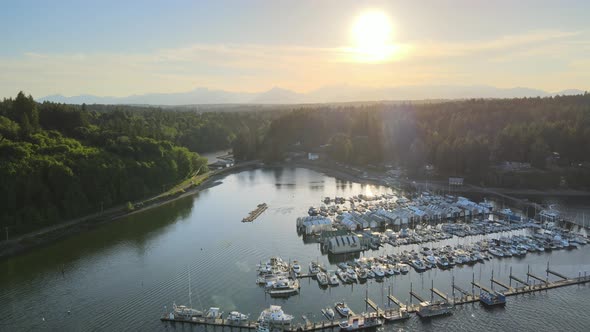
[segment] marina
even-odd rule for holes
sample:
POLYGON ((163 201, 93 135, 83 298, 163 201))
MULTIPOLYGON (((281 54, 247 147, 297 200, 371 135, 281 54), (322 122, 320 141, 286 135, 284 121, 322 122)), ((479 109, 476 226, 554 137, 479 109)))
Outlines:
MULTIPOLYGON (((322 201, 327 204, 335 203, 329 207, 308 208, 309 217, 297 218, 297 231, 304 236, 316 236, 323 249, 333 255, 354 253, 389 246, 396 249, 394 253, 345 261, 337 264, 336 275, 343 284, 365 284, 369 278, 378 281, 408 272, 409 265, 419 274, 431 269, 447 270, 461 265, 472 265, 504 257, 523 257, 529 253, 566 249, 571 250, 587 244, 588 240, 579 227, 576 233, 557 226, 555 219, 547 220, 547 212, 542 210, 540 221, 516 214, 506 208, 496 212, 488 202, 476 203, 463 197, 439 196, 424 192, 412 199, 385 194, 378 196, 357 195, 349 199, 338 197, 331 200, 328 196, 322 201), (434 243, 455 238, 476 238, 468 243, 455 246, 448 245, 433 247, 434 243), (419 251, 405 249, 417 244, 424 245, 419 251), (337 205, 350 202, 350 207, 337 205)), ((410 289, 410 304, 403 304, 388 291, 386 308, 382 308, 366 294, 364 301, 366 305, 365 312, 357 315, 343 302, 337 302, 333 308, 322 309, 321 314, 329 321, 312 322, 305 316, 303 325, 292 324, 293 316, 283 314, 281 307, 273 306, 269 309, 279 313, 278 324, 284 331, 292 327, 299 331, 339 328, 344 331, 365 329, 409 319, 412 312, 422 319, 452 315, 456 306, 478 302, 487 307, 505 306, 507 297, 586 283, 590 280, 585 274, 572 279, 550 269, 547 261, 546 278, 535 275, 527 267, 526 282, 510 272, 508 285, 494 278, 493 269, 489 289, 472 278, 470 292, 456 285, 453 277, 450 296, 435 288, 433 279, 430 289, 430 301, 410 289), (335 325, 336 313, 344 319, 335 325), (495 284, 504 287, 503 291, 493 290, 495 284), (550 274, 561 279, 549 282, 550 274), (520 283, 521 287, 512 287, 512 280, 520 283), (455 289, 461 294, 455 297, 455 289), (392 309, 391 303, 398 307, 392 309)), ((309 274, 304 274, 298 260, 286 262, 280 256, 273 256, 257 265, 257 282, 272 296, 289 297, 300 293, 299 279, 310 278, 316 279, 320 288, 329 286, 328 274, 318 260, 309 262, 309 274)), ((245 326, 272 327, 277 324, 276 319, 268 321, 264 310, 257 323, 249 322, 245 326)), ((181 318, 177 320, 171 312, 165 320, 188 321, 195 324, 202 324, 202 320, 181 318)), ((218 321, 219 326, 226 326, 227 322, 218 321)))
MULTIPOLYGON (((436 328, 470 331, 484 325, 497 324, 501 330, 512 330, 525 323, 537 329, 583 330, 586 323, 573 308, 582 308, 590 295, 587 283, 544 289, 545 284, 526 273, 545 279, 549 268, 549 288, 563 280, 584 277, 584 271, 590 271, 589 246, 581 244, 576 248, 558 248, 547 251, 527 251, 526 255, 496 257, 474 263, 455 264, 452 268, 431 267, 420 273, 409 265, 382 269, 383 278, 371 278, 355 271, 358 281, 344 283, 337 277, 341 262, 356 270, 355 263, 389 265, 384 259, 401 258, 412 251, 423 261, 427 247, 434 256, 486 253, 483 248, 517 249, 518 245, 541 240, 534 236, 541 228, 532 227, 516 228, 517 222, 504 225, 488 223, 481 216, 481 230, 506 227, 506 231, 484 234, 459 236, 446 231, 446 225, 455 225, 448 231, 475 230, 470 219, 435 223, 416 222, 408 224, 407 232, 392 226, 354 232, 364 238, 369 236, 395 235, 396 243, 406 239, 407 244, 383 242, 378 248, 339 255, 322 253, 321 242, 309 241, 297 232, 296 220, 325 197, 353 197, 362 193, 373 196, 387 194, 410 199, 411 195, 388 188, 342 181, 305 169, 258 169, 226 176, 222 183, 199 194, 144 213, 140 213, 38 251, 0 263, 3 272, 0 276, 0 300, 9 304, 0 308, 7 330, 45 329, 56 330, 123 330, 131 328, 146 331, 189 328, 199 331, 222 326, 254 330, 260 313, 272 305, 280 305, 285 313, 294 316, 288 330, 340 329, 341 318, 335 311, 335 303, 344 302, 357 315, 377 315, 377 311, 366 303, 367 298, 383 313, 406 312, 406 319, 389 323, 382 317, 384 330, 399 329, 426 331, 436 328), (272 256, 281 257, 287 266, 297 260, 300 272, 295 280, 288 269, 284 278, 299 281, 299 293, 285 297, 270 296, 265 287, 256 283, 259 264, 264 265, 272 256), (429 302, 465 302, 473 305, 455 304, 452 315, 429 320, 419 319, 414 310, 419 301, 409 295, 410 290, 429 302), (205 314, 212 306, 224 314, 219 318, 194 317, 200 324, 172 322, 163 317, 174 301, 205 314), (506 294, 505 309, 484 310, 478 298, 482 292, 471 281, 491 289, 490 278, 520 291, 512 297, 510 291, 495 283, 493 289, 506 294), (253 222, 245 225, 234 222, 260 203, 263 197, 270 207, 253 222), (322 286, 312 272, 318 264, 328 278, 328 285, 322 286), (530 316, 530 312, 552 318, 542 326, 530 316), (321 311, 327 308, 333 309, 336 319, 330 321, 321 311), (232 319, 234 310, 249 317, 246 321, 232 319), (189 273, 192 286, 192 305, 187 293, 189 273), (447 299, 434 294, 434 301, 431 297, 433 287, 447 299), (40 294, 39 287, 56 291, 40 294), (224 209, 226 202, 230 202, 236 209, 224 209), (438 234, 452 237, 429 240, 438 234), (452 290, 453 282, 455 287, 463 289, 466 294, 452 290), (512 278, 529 283, 529 288, 512 278), (31 310, 20 310, 33 303, 31 310), (518 324, 508 317, 518 317, 518 324)), ((502 202, 489 201, 503 208, 502 202)))

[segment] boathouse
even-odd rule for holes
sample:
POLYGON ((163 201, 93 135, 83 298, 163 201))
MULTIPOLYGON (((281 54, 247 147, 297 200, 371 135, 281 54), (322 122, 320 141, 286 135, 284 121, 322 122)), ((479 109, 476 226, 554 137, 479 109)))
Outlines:
POLYGON ((356 252, 364 250, 364 249, 358 236, 354 235, 347 235, 343 236, 336 236, 330 239, 328 243, 328 249, 330 253, 335 254, 340 254, 347 253, 356 252))

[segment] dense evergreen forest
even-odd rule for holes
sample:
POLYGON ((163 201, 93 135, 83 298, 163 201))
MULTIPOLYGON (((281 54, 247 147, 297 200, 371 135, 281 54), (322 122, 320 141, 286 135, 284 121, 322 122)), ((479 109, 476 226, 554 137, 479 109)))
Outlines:
POLYGON ((590 188, 590 94, 546 98, 488 99, 391 104, 317 105, 273 110, 267 107, 262 111, 201 112, 195 109, 96 105, 71 105, 36 102, 21 92, 14 98, 0 101, 0 184, 3 190, 0 202, 0 228, 8 226, 12 234, 18 234, 156 194, 193 175, 207 172, 207 161, 197 153, 232 147, 237 160, 261 159, 268 161, 282 161, 294 152, 317 152, 329 159, 362 166, 389 164, 404 167, 417 177, 426 164, 433 164, 439 175, 457 175, 485 185, 502 185, 547 188, 565 184, 574 188, 590 188), (499 171, 495 166, 504 161, 531 163, 531 170, 519 173, 499 171))
POLYGON ((440 175, 467 176, 485 184, 498 185, 522 184, 543 187, 560 185, 563 176, 570 186, 590 186, 590 173, 587 167, 579 167, 590 160, 590 94, 542 98, 486 99, 394 105, 376 104, 359 107, 345 107, 304 108, 287 113, 272 122, 264 141, 262 156, 271 160, 283 159, 287 152, 296 150, 325 152, 333 159, 352 164, 362 165, 386 163, 404 167, 411 171, 422 170, 426 164, 433 164, 440 175), (498 172, 490 171, 490 167, 505 161, 530 163, 532 170, 518 175, 500 174, 506 179, 498 179, 498 172), (551 171, 552 167, 561 167, 560 171, 551 171))
POLYGON ((9 227, 11 234, 18 234, 71 218, 80 216, 156 194, 197 173, 207 172, 207 160, 196 153, 229 148, 237 136, 250 131, 244 128, 257 128, 265 124, 265 116, 257 113, 200 113, 192 111, 176 111, 145 107, 85 105, 70 105, 50 103, 38 103, 21 92, 13 99, 6 99, 0 102, 0 184, 2 191, 0 202, 0 228, 9 227))

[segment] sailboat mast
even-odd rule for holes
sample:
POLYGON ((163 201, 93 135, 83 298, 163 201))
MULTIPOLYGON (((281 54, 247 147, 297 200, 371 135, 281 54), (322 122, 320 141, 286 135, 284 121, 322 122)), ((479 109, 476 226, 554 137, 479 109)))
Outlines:
POLYGON ((190 272, 190 268, 188 271, 189 290, 189 305, 191 309, 193 308, 192 305, 192 296, 191 285, 190 272))

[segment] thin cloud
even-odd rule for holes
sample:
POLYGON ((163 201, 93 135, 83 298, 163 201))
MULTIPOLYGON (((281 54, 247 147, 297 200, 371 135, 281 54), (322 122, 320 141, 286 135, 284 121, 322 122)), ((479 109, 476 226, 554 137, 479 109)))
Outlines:
POLYGON ((489 75, 496 69, 488 68, 490 62, 505 63, 529 57, 542 60, 559 55, 571 65, 562 76, 572 78, 572 70, 587 72, 590 64, 582 61, 589 42, 581 31, 540 30, 493 39, 468 42, 417 42, 399 45, 400 55, 389 61, 368 64, 355 61, 350 47, 325 48, 285 45, 237 44, 197 44, 143 53, 90 53, 48 54, 33 52, 25 53, 20 57, 0 58, 0 94, 7 96, 14 94, 14 87, 23 88, 38 96, 56 93, 78 94, 87 93, 102 95, 125 95, 152 92, 173 92, 186 91, 198 86, 227 90, 251 92, 261 91, 277 85, 302 92, 329 85, 346 83, 369 86, 390 86, 410 84, 463 84, 483 83, 505 86, 510 82, 542 88, 538 77, 522 77, 516 68, 508 76, 489 75))
POLYGON ((520 34, 503 36, 496 39, 488 40, 465 42, 421 42, 416 44, 415 48, 417 56, 426 57, 446 57, 469 56, 479 53, 493 51, 499 51, 506 50, 517 47, 528 46, 566 39, 574 37, 580 36, 582 32, 576 32, 556 30, 538 30, 520 34))

